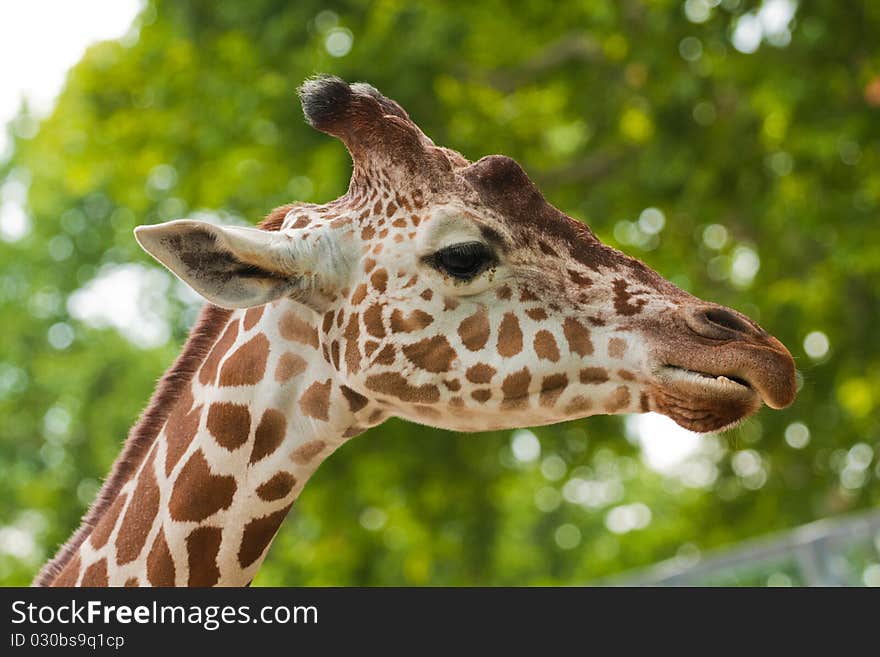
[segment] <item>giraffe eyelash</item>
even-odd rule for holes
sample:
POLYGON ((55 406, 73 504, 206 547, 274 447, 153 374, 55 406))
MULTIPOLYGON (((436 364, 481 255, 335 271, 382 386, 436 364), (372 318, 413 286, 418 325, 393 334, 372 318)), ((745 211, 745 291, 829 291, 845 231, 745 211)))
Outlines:
POLYGON ((424 258, 425 262, 443 274, 450 276, 459 281, 470 281, 490 267, 497 263, 497 258, 492 250, 482 242, 473 241, 447 246, 424 258))

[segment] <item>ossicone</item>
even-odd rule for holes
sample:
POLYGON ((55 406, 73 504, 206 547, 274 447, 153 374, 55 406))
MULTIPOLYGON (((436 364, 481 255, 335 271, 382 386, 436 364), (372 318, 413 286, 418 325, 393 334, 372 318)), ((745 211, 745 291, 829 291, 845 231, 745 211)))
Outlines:
POLYGON ((379 162, 389 171, 402 170, 408 177, 420 177, 436 180, 438 174, 451 171, 453 166, 444 150, 437 147, 420 129, 399 104, 381 94, 377 89, 366 83, 348 83, 336 76, 320 75, 306 80, 298 90, 305 118, 312 127, 342 140, 352 156, 355 166, 355 176, 361 175, 370 163, 379 162))

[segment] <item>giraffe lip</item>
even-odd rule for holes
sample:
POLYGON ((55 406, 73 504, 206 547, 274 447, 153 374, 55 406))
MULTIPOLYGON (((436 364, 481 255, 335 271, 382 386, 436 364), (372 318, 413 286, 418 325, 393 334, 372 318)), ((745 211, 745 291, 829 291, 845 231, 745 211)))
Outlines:
POLYGON ((695 370, 673 365, 666 365, 659 368, 658 373, 662 378, 677 381, 683 381, 725 388, 732 391, 745 389, 755 393, 754 387, 746 380, 739 376, 731 374, 715 374, 703 371, 695 370))

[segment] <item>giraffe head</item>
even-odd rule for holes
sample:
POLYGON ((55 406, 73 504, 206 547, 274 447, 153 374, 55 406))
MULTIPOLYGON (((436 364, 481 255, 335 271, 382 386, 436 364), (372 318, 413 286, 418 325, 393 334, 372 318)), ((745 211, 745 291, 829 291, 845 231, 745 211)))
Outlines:
POLYGON ((494 154, 472 163, 456 152, 432 144, 401 107, 366 84, 348 84, 338 78, 324 77, 306 81, 299 93, 310 125, 343 141, 354 160, 349 192, 327 205, 291 205, 277 231, 180 221, 136 229, 141 245, 214 304, 226 307, 302 304, 312 308, 322 352, 354 411, 365 406, 434 426, 468 431, 552 423, 594 414, 659 411, 689 429, 703 432, 724 429, 756 411, 764 403, 775 409, 789 405, 796 395, 794 362, 784 346, 744 315, 685 293, 639 261, 601 243, 588 227, 550 205, 515 160, 494 154))

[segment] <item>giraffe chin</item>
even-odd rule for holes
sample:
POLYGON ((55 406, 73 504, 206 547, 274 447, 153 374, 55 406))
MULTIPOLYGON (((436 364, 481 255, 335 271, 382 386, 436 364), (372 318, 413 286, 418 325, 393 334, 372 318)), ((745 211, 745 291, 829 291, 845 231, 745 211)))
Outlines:
POLYGON ((651 390, 651 406, 653 410, 669 417, 686 429, 700 433, 717 432, 731 428, 760 409, 762 402, 760 394, 744 379, 695 371, 673 366, 664 366, 655 373, 656 381, 651 390))

